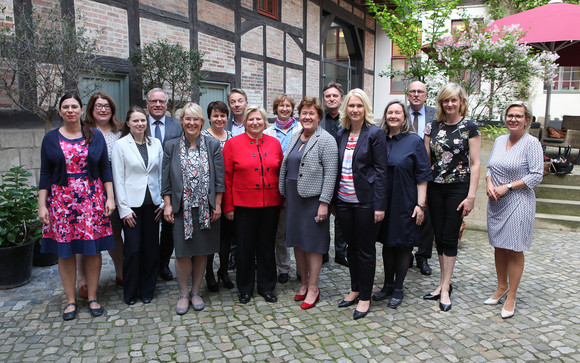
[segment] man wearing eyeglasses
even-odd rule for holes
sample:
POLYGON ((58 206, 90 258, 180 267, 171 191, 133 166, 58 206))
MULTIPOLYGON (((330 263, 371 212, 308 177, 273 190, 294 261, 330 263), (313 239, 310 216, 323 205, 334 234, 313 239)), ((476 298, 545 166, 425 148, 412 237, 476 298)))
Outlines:
MULTIPOLYGON (((435 107, 425 106, 425 102, 427 98, 427 94, 425 84, 419 81, 416 81, 411 83, 407 92, 407 99, 409 103, 409 113, 414 129, 418 135, 424 138, 424 130, 426 125, 434 119, 437 111, 435 107)), ((415 255, 417 266, 420 270, 421 274, 426 275, 431 275, 432 271, 428 263, 428 259, 432 258, 433 238, 433 231, 429 211, 425 211, 424 221, 420 228, 420 243, 417 251, 415 255)), ((413 256, 411 256, 410 264, 413 265, 413 256)))
MULTIPOLYGON (((168 97, 164 90, 157 88, 148 91, 146 103, 148 112, 148 125, 151 135, 160 140, 163 146, 165 141, 180 137, 182 133, 182 129, 179 120, 166 116, 168 97)), ((159 274, 164 280, 168 281, 173 279, 173 275, 169 267, 169 262, 172 254, 174 246, 173 242, 172 225, 161 217, 162 223, 161 227, 160 246, 160 259, 159 274)))

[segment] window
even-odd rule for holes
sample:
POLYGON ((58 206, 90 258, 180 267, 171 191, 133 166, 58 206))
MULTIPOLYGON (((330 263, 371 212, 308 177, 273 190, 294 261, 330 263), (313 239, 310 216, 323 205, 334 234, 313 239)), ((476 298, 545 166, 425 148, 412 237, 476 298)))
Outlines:
POLYGON ((553 91, 558 92, 566 93, 567 92, 580 92, 580 67, 559 67, 557 74, 553 81, 553 91))
MULTIPOLYGON (((391 70, 394 71, 399 71, 403 72, 407 70, 407 60, 405 56, 401 54, 399 47, 393 42, 392 47, 391 70)), ((396 94, 404 93, 406 88, 406 77, 402 75, 398 75, 391 78, 391 94, 395 93, 396 94)))
POLYGON ((357 61, 355 47, 352 36, 349 30, 333 22, 323 43, 323 83, 327 84, 331 82, 336 82, 342 84, 346 92, 357 87, 356 82, 356 67, 357 61))
POLYGON ((258 13, 276 19, 278 19, 278 0, 258 0, 258 13))

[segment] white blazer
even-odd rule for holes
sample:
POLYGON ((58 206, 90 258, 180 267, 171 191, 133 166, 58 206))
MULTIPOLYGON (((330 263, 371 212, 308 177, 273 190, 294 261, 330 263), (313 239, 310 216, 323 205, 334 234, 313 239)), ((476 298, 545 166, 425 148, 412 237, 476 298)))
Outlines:
POLYGON ((123 218, 129 215, 133 212, 131 208, 141 207, 145 197, 146 191, 148 185, 154 205, 162 206, 161 187, 161 183, 163 152, 161 143, 157 138, 150 137, 151 145, 147 144, 148 160, 148 164, 147 168, 132 136, 129 134, 114 143, 111 160, 115 195, 119 211, 120 217, 123 218))

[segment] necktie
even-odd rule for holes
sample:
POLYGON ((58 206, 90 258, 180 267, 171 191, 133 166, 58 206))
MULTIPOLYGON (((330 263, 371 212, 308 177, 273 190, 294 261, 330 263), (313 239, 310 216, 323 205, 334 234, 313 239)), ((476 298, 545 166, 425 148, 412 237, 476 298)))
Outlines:
POLYGON ((161 122, 159 120, 154 122, 155 126, 154 134, 155 138, 159 139, 162 143, 163 141, 161 133, 161 129, 160 126, 161 122))
POLYGON ((418 116, 420 115, 420 112, 416 111, 413 112, 414 117, 413 122, 413 127, 416 133, 418 133, 418 124, 419 120, 418 116))

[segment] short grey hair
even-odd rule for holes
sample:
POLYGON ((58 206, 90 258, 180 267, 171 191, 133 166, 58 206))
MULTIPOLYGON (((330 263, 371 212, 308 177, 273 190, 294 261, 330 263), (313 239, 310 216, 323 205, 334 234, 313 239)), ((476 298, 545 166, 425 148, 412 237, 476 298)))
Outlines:
POLYGON ((232 88, 227 98, 229 103, 230 96, 234 93, 237 93, 243 95, 247 103, 247 101, 248 101, 246 92, 243 90, 239 88, 232 88))
POLYGON ((523 107, 525 110, 525 116, 526 120, 533 120, 533 116, 531 108, 527 102, 521 101, 511 101, 506 107, 504 115, 504 120, 507 119, 507 115, 510 108, 515 107, 523 107))
POLYGON ((168 102, 169 98, 168 95, 163 89, 159 88, 152 88, 147 94, 147 96, 146 101, 149 102, 150 100, 150 95, 154 92, 163 92, 165 95, 165 102, 168 102))

